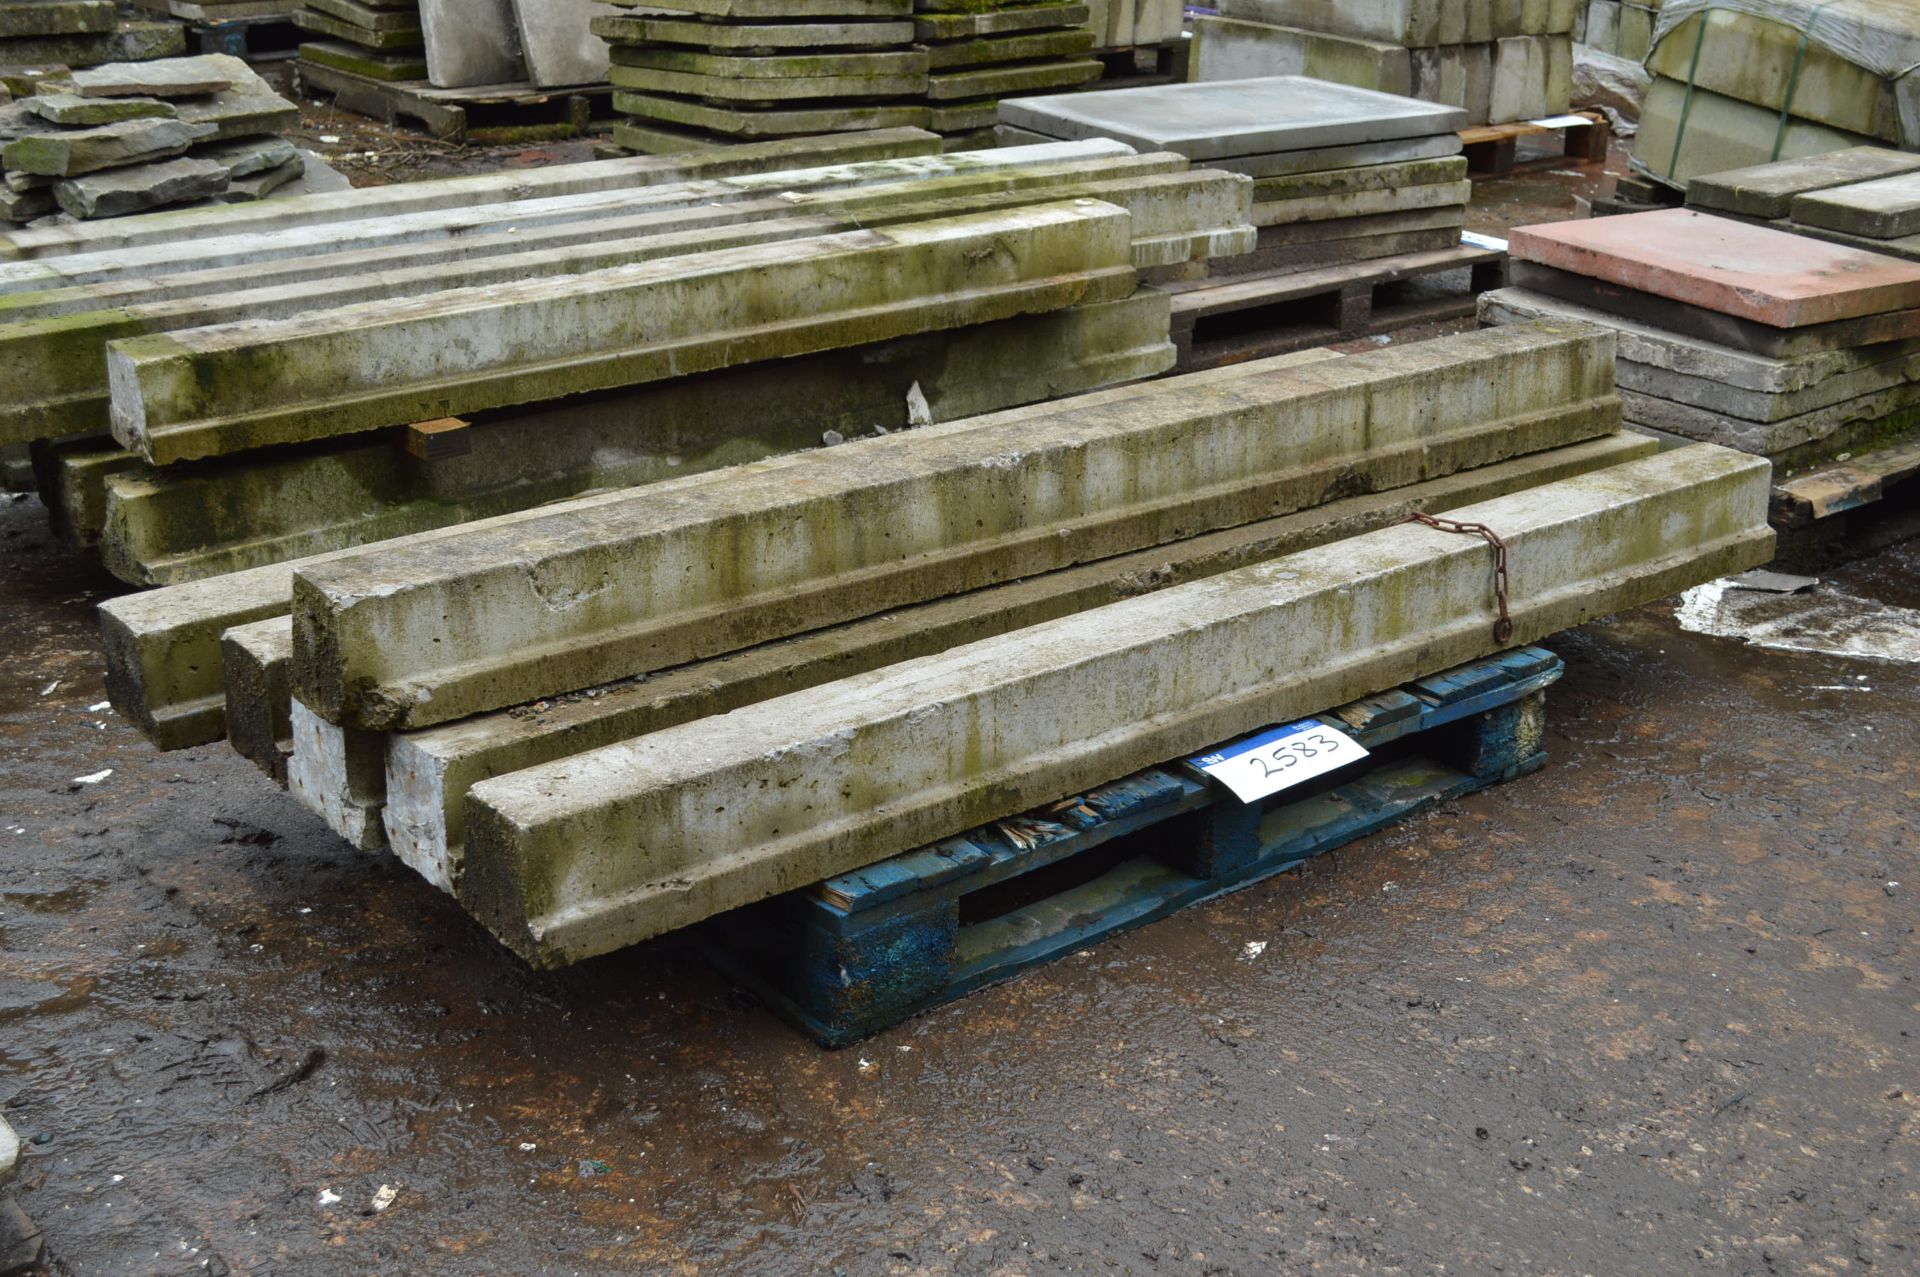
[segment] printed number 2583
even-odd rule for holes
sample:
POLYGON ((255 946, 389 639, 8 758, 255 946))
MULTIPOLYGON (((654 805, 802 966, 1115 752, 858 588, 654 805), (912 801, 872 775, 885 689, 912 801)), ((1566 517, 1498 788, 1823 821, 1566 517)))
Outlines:
POLYGON ((1260 768, 1265 778, 1279 775, 1303 761, 1337 749, 1337 742, 1322 733, 1306 732, 1289 738, 1266 753, 1249 756, 1249 763, 1260 768))

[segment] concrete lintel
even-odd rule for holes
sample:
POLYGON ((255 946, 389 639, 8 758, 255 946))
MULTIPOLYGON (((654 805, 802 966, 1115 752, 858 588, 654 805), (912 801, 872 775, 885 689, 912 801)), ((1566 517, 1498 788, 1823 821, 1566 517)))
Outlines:
MULTIPOLYGON (((1483 540, 1401 525, 772 700, 489 781, 471 790, 462 903, 508 945, 537 965, 556 966, 604 953, 1172 758, 1496 651, 1490 553, 1483 540)), ((1454 516, 1498 529, 1510 548, 1513 643, 1535 642, 1559 630, 1767 560, 1774 542, 1766 522, 1770 469, 1763 460, 1696 445, 1466 508, 1454 516)))

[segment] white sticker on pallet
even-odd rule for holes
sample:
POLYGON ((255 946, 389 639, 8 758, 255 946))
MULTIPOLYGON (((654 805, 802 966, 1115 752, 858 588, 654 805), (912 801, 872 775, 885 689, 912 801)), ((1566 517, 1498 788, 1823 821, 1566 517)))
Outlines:
POLYGON ((1317 720, 1308 720, 1269 731, 1190 761, 1194 766, 1226 785, 1243 802, 1250 803, 1370 756, 1368 750, 1344 733, 1317 720))

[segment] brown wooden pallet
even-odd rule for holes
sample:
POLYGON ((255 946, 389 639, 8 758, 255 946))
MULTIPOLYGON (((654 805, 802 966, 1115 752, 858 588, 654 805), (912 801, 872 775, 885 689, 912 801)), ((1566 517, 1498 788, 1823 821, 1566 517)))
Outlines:
POLYGON ((1872 552, 1920 534, 1920 440, 1914 440, 1793 476, 1774 486, 1769 517, 1779 536, 1776 562, 1791 569, 1815 571, 1831 563, 1872 552))
POLYGON ((592 129, 594 120, 612 118, 610 83, 548 89, 522 83, 442 89, 423 81, 382 81, 300 59, 293 64, 300 91, 330 94, 341 108, 394 124, 409 121, 442 140, 485 144, 558 140, 578 136, 592 129))
POLYGON ((1607 116, 1598 111, 1582 110, 1546 121, 1524 121, 1505 124, 1470 127, 1459 132, 1471 175, 1504 177, 1514 171, 1520 139, 1557 133, 1563 136, 1562 157, 1586 161, 1605 161, 1612 136, 1607 116))
POLYGON ((1389 332, 1414 324, 1473 315, 1477 294, 1506 285, 1506 250, 1462 244, 1452 248, 1274 274, 1176 282, 1164 286, 1172 296, 1172 338, 1180 354, 1176 372, 1196 371, 1389 332), (1470 272, 1468 292, 1414 296, 1404 285, 1427 276, 1464 269, 1470 272))

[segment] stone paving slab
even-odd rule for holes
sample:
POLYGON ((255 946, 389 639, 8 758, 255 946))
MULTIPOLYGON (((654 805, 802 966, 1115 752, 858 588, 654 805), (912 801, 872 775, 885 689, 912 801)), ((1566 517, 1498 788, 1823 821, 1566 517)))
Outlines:
POLYGON ((226 165, 214 160, 187 156, 166 161, 120 167, 60 181, 53 186, 55 198, 66 213, 79 219, 120 216, 159 207, 218 196, 227 189, 230 173, 226 165))
POLYGON ((1200 161, 1416 138, 1456 131, 1465 121, 1464 111, 1293 75, 1258 79, 1184 84, 1022 99, 1002 103, 1001 119, 1009 125, 1060 138, 1109 137, 1143 149, 1175 151, 1200 161))
POLYGON ((791 50, 833 48, 871 49, 910 44, 915 39, 915 25, 904 21, 859 21, 763 23, 735 22, 706 22, 664 16, 624 13, 595 16, 590 29, 611 44, 655 44, 723 51, 748 50, 791 50))
POLYGON ((1695 177, 1687 185, 1688 204, 1709 211, 1722 211, 1769 221, 1788 217, 1794 198, 1809 193, 1920 170, 1920 154, 1875 147, 1859 147, 1798 159, 1781 161, 1695 177))
POLYGON ((1508 241, 1513 258, 1604 281, 1772 327, 1793 328, 1896 311, 1920 305, 1920 265, 1824 243, 1759 226, 1684 209, 1515 228, 1508 241))
POLYGON ((1912 172, 1800 195, 1792 201, 1790 216, 1794 222, 1876 240, 1884 240, 1920 234, 1920 172, 1912 172))

